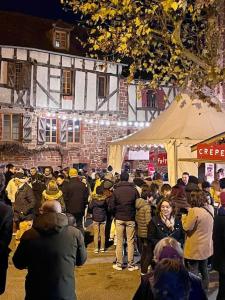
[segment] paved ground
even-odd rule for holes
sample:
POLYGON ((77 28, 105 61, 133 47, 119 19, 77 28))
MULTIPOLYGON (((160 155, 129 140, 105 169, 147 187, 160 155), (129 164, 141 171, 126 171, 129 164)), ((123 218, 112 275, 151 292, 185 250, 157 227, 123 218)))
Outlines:
MULTIPOLYGON (((93 245, 91 242, 88 246, 88 259, 85 265, 77 268, 75 272, 76 280, 76 287, 77 295, 79 300, 131 300, 134 293, 139 285, 140 279, 140 271, 136 271, 130 272, 125 269, 122 271, 117 271, 112 268, 112 263, 114 259, 114 250, 113 246, 108 249, 106 253, 97 254, 93 254, 93 245)), ((24 279, 26 275, 26 271, 16 270, 11 263, 8 272, 8 276, 6 292, 0 298, 2 300, 24 300, 24 279)), ((216 272, 212 272, 210 275, 210 300, 215 300, 217 287, 218 285, 216 272)))

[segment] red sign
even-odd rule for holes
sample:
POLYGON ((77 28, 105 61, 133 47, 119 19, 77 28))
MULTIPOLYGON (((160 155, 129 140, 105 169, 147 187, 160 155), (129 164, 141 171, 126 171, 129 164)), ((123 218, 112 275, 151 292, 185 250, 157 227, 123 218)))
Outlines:
POLYGON ((203 144, 198 144, 197 147, 197 158, 201 159, 214 160, 225 161, 225 145, 221 145, 203 144))
POLYGON ((166 166, 167 166, 167 153, 159 153, 157 159, 157 163, 159 167, 166 166))

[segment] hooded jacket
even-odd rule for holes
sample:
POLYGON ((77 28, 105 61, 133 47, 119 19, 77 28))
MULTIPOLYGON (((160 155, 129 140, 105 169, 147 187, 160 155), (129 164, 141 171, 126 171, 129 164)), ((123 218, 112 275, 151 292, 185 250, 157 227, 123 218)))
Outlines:
POLYGON ((83 237, 79 230, 72 226, 68 226, 68 219, 65 214, 57 213, 47 213, 37 217, 34 221, 33 228, 25 232, 17 249, 13 257, 13 261, 16 268, 21 269, 28 269, 25 286, 26 292, 26 300, 76 300, 74 272, 74 266, 83 265, 87 257, 83 237))
POLYGON ((65 203, 63 198, 63 194, 61 190, 57 189, 58 190, 49 190, 47 189, 43 191, 42 196, 42 204, 46 201, 56 200, 57 201, 61 204, 62 211, 65 212, 65 203))
POLYGON ((98 222, 105 222, 107 217, 107 211, 106 196, 102 195, 98 195, 96 194, 92 199, 90 203, 89 204, 89 209, 92 214, 92 217, 93 221, 98 222))

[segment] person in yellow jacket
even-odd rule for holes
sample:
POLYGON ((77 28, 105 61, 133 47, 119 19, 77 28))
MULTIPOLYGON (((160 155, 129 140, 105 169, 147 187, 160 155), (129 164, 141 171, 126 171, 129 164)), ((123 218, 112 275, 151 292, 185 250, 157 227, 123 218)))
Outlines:
POLYGON ((95 184, 93 190, 92 195, 96 195, 96 191, 97 187, 98 187, 102 184, 103 180, 101 178, 99 173, 96 173, 95 176, 95 184))

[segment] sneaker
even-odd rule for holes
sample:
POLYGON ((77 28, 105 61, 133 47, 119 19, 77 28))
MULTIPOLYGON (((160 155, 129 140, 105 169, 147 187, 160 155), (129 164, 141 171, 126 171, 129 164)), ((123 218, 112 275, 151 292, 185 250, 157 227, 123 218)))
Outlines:
POLYGON ((101 253, 104 253, 105 251, 104 247, 103 249, 102 247, 100 250, 101 253))
POLYGON ((132 271, 137 270, 139 269, 137 265, 128 265, 128 271, 132 271))
POLYGON ((96 248, 94 251, 95 254, 98 254, 99 252, 98 248, 97 250, 96 248))
POLYGON ((116 263, 117 264, 113 264, 113 269, 120 271, 122 270, 122 266, 121 265, 116 263))

